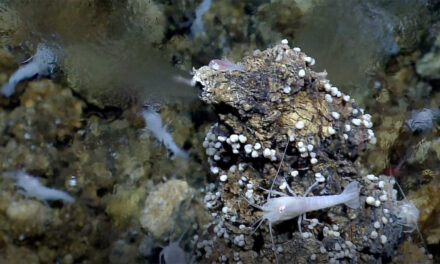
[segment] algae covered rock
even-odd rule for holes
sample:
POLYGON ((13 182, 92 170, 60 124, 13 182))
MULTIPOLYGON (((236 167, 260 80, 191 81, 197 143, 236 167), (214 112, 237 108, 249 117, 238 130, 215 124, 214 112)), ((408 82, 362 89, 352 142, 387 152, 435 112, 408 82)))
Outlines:
POLYGON ((369 174, 357 163, 357 157, 366 147, 368 143, 376 143, 371 117, 349 96, 330 84, 325 72, 315 72, 310 68, 316 61, 296 48, 291 49, 284 40, 281 45, 262 51, 257 50, 236 65, 230 62, 216 60, 194 72, 194 79, 202 88, 200 97, 204 102, 213 105, 218 115, 218 122, 211 127, 203 142, 212 174, 219 176, 219 182, 208 186, 204 201, 206 206, 216 218, 204 228, 203 233, 196 242, 196 253, 200 261, 209 262, 226 259, 248 263, 290 263, 294 257, 296 263, 306 263, 312 261, 333 263, 337 261, 365 263, 376 263, 393 255, 394 248, 402 238, 402 223, 398 222, 396 196, 393 178, 369 174), (338 195, 349 183, 355 181, 360 182, 360 208, 354 209, 339 205, 307 213, 309 221, 303 220, 299 230, 296 219, 289 219, 271 227, 265 221, 254 233, 252 224, 262 219, 263 212, 257 208, 266 202, 268 188, 287 194, 301 196, 313 185, 311 192, 312 196, 338 195))
POLYGON ((185 181, 179 180, 170 180, 161 186, 155 191, 151 192, 146 199, 144 208, 141 214, 140 219, 141 226, 153 234, 154 237, 159 238, 163 238, 173 232, 182 232, 186 230, 184 226, 179 225, 183 223, 188 223, 191 221, 181 221, 182 217, 195 219, 196 215, 191 210, 191 204, 195 191, 185 181))
POLYGON ((431 79, 439 79, 440 77, 440 55, 439 51, 440 43, 440 37, 437 37, 433 46, 432 50, 424 55, 424 56, 417 61, 416 66, 417 73, 426 78, 431 79))

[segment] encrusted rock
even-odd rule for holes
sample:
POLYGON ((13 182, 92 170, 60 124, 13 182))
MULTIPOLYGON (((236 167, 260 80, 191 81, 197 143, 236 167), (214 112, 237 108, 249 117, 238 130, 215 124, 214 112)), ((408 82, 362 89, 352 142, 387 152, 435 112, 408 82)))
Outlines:
POLYGON ((246 263, 276 262, 277 257, 280 263, 290 263, 294 257, 296 263, 307 263, 312 260, 329 263, 343 260, 348 262, 375 263, 382 257, 390 257, 402 234, 402 227, 392 209, 396 207, 396 194, 390 177, 381 176, 381 189, 375 177, 373 182, 355 161, 368 142, 375 145, 376 139, 372 129, 371 116, 365 113, 351 98, 329 83, 326 72, 315 72, 310 68, 315 61, 297 48, 292 49, 285 43, 263 51, 256 51, 234 66, 225 61, 223 68, 205 66, 195 70, 194 79, 202 88, 200 98, 205 102, 214 106, 220 120, 210 128, 203 144, 206 150, 211 172, 219 177, 219 181, 207 187, 204 203, 216 219, 204 228, 205 233, 197 240, 196 251, 200 261, 220 261, 225 258, 246 263), (308 218, 313 218, 312 222, 302 221, 302 234, 298 229, 295 218, 274 226, 272 230, 275 248, 272 247, 270 231, 266 220, 254 234, 252 224, 262 218, 262 211, 250 205, 266 203, 267 192, 261 188, 286 192, 289 186, 296 195, 302 195, 312 184, 317 183, 311 195, 326 195, 339 194, 347 184, 357 180, 361 186, 361 207, 357 210, 341 205, 308 213, 308 218), (373 197, 374 202, 371 206, 364 202, 367 196, 373 197), (374 240, 369 236, 373 230, 379 235, 374 240), (376 229, 373 224, 380 221, 380 228, 376 229), (236 138, 247 138, 242 143, 236 138))
POLYGON ((141 226, 153 234, 153 236, 161 240, 172 232, 184 232, 189 227, 180 226, 180 223, 190 223, 195 221, 197 215, 191 209, 191 204, 195 191, 185 181, 179 180, 170 180, 161 186, 156 190, 150 193, 145 202, 144 208, 140 217, 141 226), (188 221, 181 221, 182 217, 188 219, 188 221))

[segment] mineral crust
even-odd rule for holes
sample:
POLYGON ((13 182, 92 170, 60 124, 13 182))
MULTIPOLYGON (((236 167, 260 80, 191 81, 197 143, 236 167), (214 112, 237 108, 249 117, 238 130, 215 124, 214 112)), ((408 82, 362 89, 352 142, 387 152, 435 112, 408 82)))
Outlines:
POLYGON ((398 208, 393 179, 387 176, 377 176, 370 174, 357 162, 357 158, 369 143, 375 144, 376 139, 372 130, 371 116, 365 113, 349 95, 343 93, 328 81, 326 72, 315 72, 310 68, 316 61, 296 48, 291 49, 284 40, 281 45, 262 51, 257 50, 236 65, 245 71, 212 68, 206 65, 194 71, 194 80, 202 89, 200 97, 205 103, 213 105, 218 116, 218 122, 211 127, 203 143, 212 173, 218 176, 218 181, 207 186, 204 203, 216 220, 205 226, 204 233, 194 238, 196 253, 200 262, 259 263, 299 263, 376 263, 391 256, 402 236, 402 221, 395 215, 398 208), (291 188, 295 194, 301 196, 314 182, 318 184, 308 196, 339 194, 351 181, 359 181, 361 188, 361 207, 355 210, 342 205, 307 213, 308 220, 302 221, 302 233, 298 230, 297 219, 292 219, 273 226, 274 249, 272 245, 269 227, 266 220, 257 230, 254 225, 262 216, 262 211, 252 206, 265 204, 268 195, 266 189, 271 189, 291 195, 286 189, 291 188))

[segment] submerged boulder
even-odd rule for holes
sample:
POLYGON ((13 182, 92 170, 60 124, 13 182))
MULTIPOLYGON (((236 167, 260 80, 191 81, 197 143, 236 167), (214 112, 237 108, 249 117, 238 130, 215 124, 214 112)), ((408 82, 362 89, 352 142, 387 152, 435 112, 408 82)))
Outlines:
POLYGON ((376 144, 376 138, 372 129, 371 116, 356 104, 355 100, 332 85, 327 78, 326 72, 315 72, 310 68, 316 61, 297 48, 291 49, 284 40, 281 45, 262 51, 257 50, 237 64, 216 60, 194 72, 194 81, 203 88, 199 98, 206 103, 213 105, 218 115, 218 122, 211 127, 203 144, 207 154, 211 172, 218 177, 218 182, 208 185, 204 201, 215 220, 206 226, 196 242, 196 254, 202 262, 233 260, 244 263, 306 263, 313 259, 318 263, 334 263, 338 261, 345 263, 376 263, 382 259, 391 257, 402 236, 402 223, 396 215, 398 208, 393 178, 368 174, 356 159, 369 143, 376 144), (307 213, 308 220, 302 221, 300 232, 296 217, 272 225, 272 231, 266 221, 256 230, 252 225, 264 216, 260 206, 266 202, 269 189, 290 195, 302 196, 311 185, 316 184, 308 196, 322 196, 340 194, 349 183, 356 181, 360 183, 360 209, 353 209, 340 205, 307 213))

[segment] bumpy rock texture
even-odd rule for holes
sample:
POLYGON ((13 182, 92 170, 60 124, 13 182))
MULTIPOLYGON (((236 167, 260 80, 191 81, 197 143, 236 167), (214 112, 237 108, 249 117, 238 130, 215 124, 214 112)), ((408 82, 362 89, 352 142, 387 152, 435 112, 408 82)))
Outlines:
POLYGON ((393 188, 394 180, 389 177, 369 175, 356 161, 359 153, 370 143, 376 142, 372 127, 371 117, 356 105, 355 101, 330 84, 324 72, 315 72, 310 69, 315 60, 302 52, 298 48, 290 49, 288 45, 278 45, 262 52, 258 50, 239 63, 245 68, 245 72, 228 70, 221 71, 205 66, 195 71, 194 78, 202 87, 201 100, 214 106, 218 114, 219 122, 212 126, 205 139, 204 144, 212 173, 219 175, 219 183, 208 186, 204 202, 216 219, 205 227, 205 232, 197 239, 196 252, 202 262, 221 261, 226 259, 248 263, 274 263, 276 259, 273 250, 267 221, 252 235, 252 224, 262 217, 262 212, 248 203, 264 204, 268 193, 260 188, 269 189, 274 181, 274 189, 284 191, 287 183, 297 195, 301 195, 315 182, 320 182, 311 195, 322 195, 339 194, 349 182, 358 181, 361 186, 361 206, 357 211, 341 205, 309 213, 307 218, 315 218, 310 222, 302 221, 302 234, 298 231, 296 218, 274 226, 273 233, 279 263, 291 263, 293 257, 296 263, 306 263, 314 259, 319 263, 331 263, 338 260, 343 262, 374 263, 391 256, 402 235, 402 226, 396 215, 396 192, 393 188))

